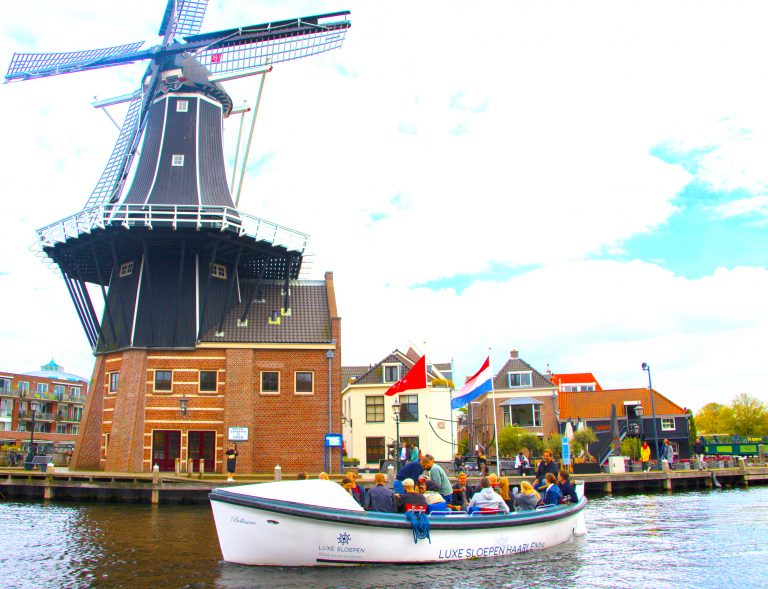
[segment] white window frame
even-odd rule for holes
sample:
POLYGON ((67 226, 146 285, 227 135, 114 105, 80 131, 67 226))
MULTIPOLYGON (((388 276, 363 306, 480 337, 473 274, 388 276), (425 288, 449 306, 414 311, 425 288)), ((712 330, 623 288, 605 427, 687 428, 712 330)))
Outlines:
POLYGON ((12 386, 12 379, 10 378, 0 378, 0 389, 5 390, 10 390, 12 386))
POLYGON ((153 391, 162 394, 169 394, 173 393, 174 383, 174 373, 173 369, 163 368, 159 369, 153 369, 153 377, 152 381, 153 391), (170 389, 156 389, 157 379, 156 372, 171 372, 171 382, 170 389))
POLYGON ((315 376, 314 371, 308 370, 294 371, 294 391, 295 395, 314 395, 315 376), (312 390, 308 392, 306 391, 298 391, 297 382, 298 374, 302 374, 307 373, 312 375, 312 390))
POLYGON ((183 167, 184 165, 184 154, 173 154, 172 157, 172 161, 171 163, 172 167, 183 167))
POLYGON ((36 394, 44 394, 48 393, 49 387, 50 386, 46 383, 36 383, 36 394))
POLYGON ((211 265, 211 277, 218 278, 223 280, 227 280, 227 269, 226 265, 213 263, 211 265))
POLYGON ((184 113, 188 112, 189 102, 190 101, 186 100, 178 99, 176 102, 176 112, 184 112, 184 113))
POLYGON ((382 365, 382 383, 394 383, 400 380, 400 363, 386 363, 382 365), (387 378, 387 368, 396 368, 396 377, 392 380, 387 378))
POLYGON ((508 388, 523 388, 532 387, 532 371, 510 371, 507 373, 508 377, 508 388), (512 375, 528 375, 528 384, 512 385, 512 375))
POLYGON ((260 394, 265 395, 279 395, 281 388, 281 372, 278 370, 261 370, 259 378, 259 384, 260 394), (275 391, 265 391, 263 387, 264 383, 263 378, 265 373, 277 373, 278 377, 277 390, 275 391))
POLYGON ((30 390, 30 385, 29 381, 18 381, 18 387, 19 391, 24 391, 29 392, 30 390))
POLYGON ((675 418, 660 418, 661 422, 661 431, 676 431, 675 422, 675 418), (672 422, 670 427, 669 422, 672 422))
POLYGON ((119 272, 119 277, 123 278, 132 275, 134 262, 131 261, 121 264, 119 272))
POLYGON ((119 372, 115 371, 107 372, 107 387, 108 393, 116 393, 119 385, 119 372), (115 389, 112 388, 112 379, 113 375, 117 375, 117 379, 115 383, 115 389))

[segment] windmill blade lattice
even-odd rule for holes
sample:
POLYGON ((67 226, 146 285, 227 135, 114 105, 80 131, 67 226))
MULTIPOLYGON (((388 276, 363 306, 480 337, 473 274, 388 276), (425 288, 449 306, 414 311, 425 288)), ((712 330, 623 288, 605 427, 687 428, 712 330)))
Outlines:
POLYGON ((122 126, 116 143, 105 168, 95 188, 85 204, 84 209, 116 202, 119 198, 124 184, 123 180, 127 174, 132 156, 129 152, 140 129, 140 119, 143 94, 139 89, 132 97, 125 120, 122 126))
POLYGON ((90 50, 58 53, 14 53, 11 63, 5 77, 6 82, 70 73, 86 69, 94 69, 118 65, 147 57, 143 52, 137 54, 137 50, 145 43, 141 41, 112 47, 90 50), (114 59, 118 57, 122 58, 126 56, 135 56, 135 59, 114 59))
POLYGON ((169 0, 166 9, 160 29, 158 34, 162 36, 169 34, 170 38, 180 35, 197 34, 201 28, 207 7, 207 0, 179 0, 176 2, 169 0), (178 7, 174 19, 174 4, 178 7))
POLYGON ((346 17, 350 12, 341 12, 330 14, 264 24, 195 36, 184 37, 190 46, 204 45, 195 54, 196 59, 213 74, 227 73, 250 69, 255 67, 297 59, 340 48, 350 24, 346 17), (329 18, 338 19, 331 22, 320 22, 329 18))

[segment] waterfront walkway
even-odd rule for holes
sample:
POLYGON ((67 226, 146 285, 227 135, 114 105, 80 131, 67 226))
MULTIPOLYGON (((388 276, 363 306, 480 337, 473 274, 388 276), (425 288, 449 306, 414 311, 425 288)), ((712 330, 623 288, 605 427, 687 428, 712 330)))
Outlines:
MULTIPOLYGON (((98 501, 136 503, 207 503, 212 488, 273 481, 273 473, 238 475, 235 482, 227 483, 224 475, 206 474, 201 480, 196 473, 189 477, 172 473, 111 473, 99 471, 87 472, 58 469, 52 474, 13 468, 1 468, 0 473, 0 499, 30 499, 98 501)), ((748 487, 755 484, 768 484, 768 466, 746 466, 726 469, 635 472, 631 473, 607 473, 575 475, 572 480, 584 481, 587 496, 608 493, 654 492, 672 492, 678 490, 714 488, 719 485, 730 487, 748 487)), ((359 479, 366 487, 373 483, 373 475, 362 474, 359 479)), ((513 487, 532 477, 508 477, 513 487)), ((284 480, 294 480, 296 475, 284 475, 284 480)))

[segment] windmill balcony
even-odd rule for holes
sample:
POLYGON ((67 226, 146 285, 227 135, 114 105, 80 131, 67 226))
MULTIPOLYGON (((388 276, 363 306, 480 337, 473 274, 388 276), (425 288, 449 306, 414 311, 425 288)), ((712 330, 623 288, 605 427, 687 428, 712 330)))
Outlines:
POLYGON ((49 247, 97 230, 103 230, 111 226, 121 226, 127 229, 134 227, 152 228, 161 227, 198 230, 211 229, 234 232, 240 236, 244 236, 284 247, 289 250, 303 253, 308 243, 308 235, 247 214, 230 207, 219 206, 166 205, 125 204, 93 206, 38 230, 38 245, 42 248, 49 247))
MULTIPOLYGON (((45 412, 35 412, 35 421, 54 421, 54 414, 45 412)), ((32 420, 32 412, 28 411, 19 411, 19 420, 32 420)))

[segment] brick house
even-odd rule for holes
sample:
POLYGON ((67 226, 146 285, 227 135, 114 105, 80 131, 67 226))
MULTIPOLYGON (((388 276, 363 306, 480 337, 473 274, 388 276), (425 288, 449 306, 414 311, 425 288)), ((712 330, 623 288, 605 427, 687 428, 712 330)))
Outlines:
MULTIPOLYGON (((150 471, 156 463, 162 471, 174 470, 177 458, 183 471, 189 464, 196 471, 202 458, 206 472, 224 472, 224 452, 228 443, 239 439, 237 472, 270 471, 279 463, 285 472, 324 470, 327 457, 323 446, 325 433, 340 431, 341 340, 340 321, 336 306, 333 276, 329 271, 321 281, 290 280, 290 308, 276 314, 272 309, 281 309, 286 294, 284 281, 260 280, 258 297, 245 296, 227 312, 222 324, 206 330, 192 349, 173 348, 125 349, 98 354, 92 378, 92 393, 86 406, 81 435, 72 460, 75 468, 127 472, 150 471)), ((240 280, 244 292, 248 292, 248 280, 240 280)), ((338 449, 333 460, 340 461, 338 449)))
POLYGON ((387 446, 395 442, 398 428, 393 415, 392 405, 396 400, 400 402, 399 423, 400 442, 413 443, 425 453, 430 453, 439 461, 451 461, 453 456, 452 443, 455 439, 455 426, 451 420, 450 398, 451 390, 448 383, 451 379, 450 363, 433 364, 427 359, 427 388, 423 390, 412 390, 398 395, 386 396, 385 392, 406 374, 422 356, 412 347, 405 353, 395 350, 373 366, 349 366, 342 369, 344 384, 342 392, 343 424, 343 437, 347 456, 359 459, 361 468, 378 468, 381 460, 388 456, 387 446))
POLYGON ((37 403, 34 426, 34 440, 36 446, 48 446, 61 443, 74 443, 78 433, 84 406, 88 393, 88 383, 84 378, 64 371, 62 367, 52 360, 39 370, 22 374, 7 372, 0 372, 0 445, 6 444, 20 446, 28 444, 32 425, 31 403, 37 403))
POLYGON ((520 358, 517 350, 512 350, 509 357, 501 368, 495 374, 493 383, 494 389, 493 396, 488 392, 467 407, 468 432, 470 436, 470 451, 474 450, 474 445, 479 444, 486 446, 494 438, 493 397, 495 397, 496 419, 499 431, 506 425, 520 426, 544 438, 551 433, 558 430, 558 387, 546 377, 520 358))

